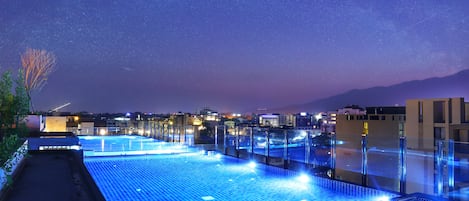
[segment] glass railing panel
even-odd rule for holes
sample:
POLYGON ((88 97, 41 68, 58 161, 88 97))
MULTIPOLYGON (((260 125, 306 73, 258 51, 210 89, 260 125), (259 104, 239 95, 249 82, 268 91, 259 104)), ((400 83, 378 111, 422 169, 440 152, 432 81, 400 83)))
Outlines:
POLYGON ((406 172, 405 193, 422 193, 434 195, 436 194, 436 177, 437 167, 435 155, 437 149, 436 144, 434 139, 412 138, 407 138, 406 161, 406 172))
POLYGON ((179 128, 175 126, 173 129, 172 136, 172 142, 177 143, 179 142, 180 136, 179 128))
MULTIPOLYGON (((444 189, 448 189, 448 196, 455 200, 469 200, 469 142, 453 141, 445 141, 445 147, 447 147, 447 155, 445 159, 448 168, 447 172, 448 178, 444 182, 444 189)), ((444 175, 444 172, 439 173, 444 175)), ((467 141, 467 137, 466 139, 461 139, 467 141)))
POLYGON ((225 126, 217 126, 213 129, 215 129, 215 146, 216 150, 222 153, 224 153, 224 146, 225 126))
POLYGON ((237 157, 237 139, 235 130, 227 130, 226 134, 225 135, 225 144, 224 142, 225 148, 225 154, 231 156, 237 157))
POLYGON ((251 128, 249 127, 239 127, 238 130, 238 150, 239 158, 246 159, 252 158, 251 157, 251 133, 251 128))
POLYGON ((167 127, 164 128, 163 132, 163 136, 162 136, 164 141, 169 142, 171 141, 170 135, 171 135, 172 130, 171 128, 167 126, 167 127))
POLYGON ((274 166, 281 167, 285 167, 285 163, 286 147, 286 141, 285 134, 286 130, 280 129, 270 129, 268 135, 268 143, 267 147, 269 148, 269 153, 268 164, 274 166))
POLYGON ((253 128, 252 132, 253 138, 253 146, 252 144, 253 150, 252 149, 253 155, 253 159, 260 162, 265 163, 266 163, 267 155, 267 138, 268 130, 265 128, 253 128))
POLYGON ((195 143, 194 132, 196 128, 193 126, 185 126, 184 129, 184 134, 182 138, 183 138, 183 140, 184 144, 189 145, 194 145, 195 143))
POLYGON ((336 153, 335 164, 335 169, 334 173, 335 179, 344 181, 356 184, 363 184, 364 178, 362 173, 363 169, 363 164, 362 143, 362 137, 360 133, 346 133, 342 134, 336 134, 335 155, 336 153))
POLYGON ((330 177, 332 169, 331 167, 332 163, 332 159, 331 155, 332 153, 331 136, 327 134, 322 134, 319 132, 312 131, 310 134, 309 144, 310 150, 308 163, 313 173, 318 176, 326 177, 330 177))
POLYGON ((296 162, 305 163, 306 153, 305 148, 307 141, 308 131, 304 130, 287 130, 288 146, 289 159, 296 162))
POLYGON ((286 130, 287 144, 287 156, 289 164, 288 163, 288 168, 294 170, 303 170, 305 169, 307 160, 305 160, 309 157, 307 154, 306 148, 310 148, 307 146, 308 142, 308 132, 309 131, 305 130, 289 129, 291 130, 286 130))
POLYGON ((373 188, 386 190, 395 192, 399 192, 400 190, 401 163, 400 140, 397 132, 394 136, 389 136, 389 133, 385 136, 379 133, 369 133, 366 138, 366 149, 367 153, 366 164, 366 185, 373 188))

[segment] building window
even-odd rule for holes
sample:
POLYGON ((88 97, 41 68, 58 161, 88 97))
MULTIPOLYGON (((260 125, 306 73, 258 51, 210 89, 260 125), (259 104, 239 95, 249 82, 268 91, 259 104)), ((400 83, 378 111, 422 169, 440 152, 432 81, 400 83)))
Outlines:
POLYGON ((398 126, 399 124, 399 136, 402 137, 404 136, 404 123, 400 122, 399 122, 398 126))
POLYGON ((434 123, 444 123, 446 122, 445 115, 446 111, 445 110, 445 102, 443 101, 437 101, 433 102, 434 123))
MULTIPOLYGON (((448 106, 449 110, 448 111, 449 115, 448 113, 449 119, 449 123, 452 123, 452 111, 453 107, 452 109, 452 103, 451 99, 450 98, 448 102, 448 106)), ((463 108, 465 107, 460 107, 463 108)))
POLYGON ((419 117, 418 121, 421 122, 423 122, 423 104, 420 100, 418 103, 418 111, 419 109, 418 113, 419 111, 418 117, 419 117))
POLYGON ((386 120, 386 116, 381 116, 381 120, 386 120))

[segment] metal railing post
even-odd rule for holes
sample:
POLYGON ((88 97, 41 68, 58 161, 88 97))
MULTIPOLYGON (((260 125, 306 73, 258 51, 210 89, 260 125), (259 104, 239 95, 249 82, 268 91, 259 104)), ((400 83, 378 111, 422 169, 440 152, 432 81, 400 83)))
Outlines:
MULTIPOLYGON (((310 147, 311 143, 311 138, 310 131, 306 131, 307 133, 307 135, 305 139, 305 164, 307 167, 310 163, 310 160, 311 146, 310 147)), ((314 165, 313 167, 315 167, 314 165)))
POLYGON ((216 125, 215 128, 214 134, 215 134, 214 138, 215 150, 218 151, 218 125, 216 125))
POLYGON ((400 158, 400 188, 399 190, 401 194, 406 194, 406 153, 406 138, 407 137, 404 136, 400 137, 400 144, 399 148, 400 158))
POLYGON ((235 129, 235 149, 236 157, 239 158, 239 151, 240 153, 239 148, 239 126, 236 126, 235 129))
POLYGON ((289 165, 288 154, 288 131, 286 130, 284 130, 284 151, 283 155, 284 165, 284 169, 288 169, 289 165))
POLYGON ((250 159, 253 159, 254 155, 254 140, 253 131, 253 127, 249 127, 250 129, 250 153, 251 151, 250 155, 250 159))
POLYGON ((438 196, 442 196, 443 194, 443 167, 442 169, 443 163, 442 164, 443 154, 443 142, 442 140, 438 140, 437 142, 436 159, 436 173, 437 171, 435 182, 436 186, 435 187, 435 192, 438 196))
POLYGON ((362 184, 363 186, 367 186, 367 152, 367 135, 362 135, 362 139, 361 143, 362 147, 362 173, 361 171, 362 177, 362 184))
POLYGON ((266 133, 265 131, 266 137, 266 147, 265 145, 266 149, 266 164, 269 164, 270 152, 270 138, 269 129, 267 129, 266 133))
POLYGON ((225 155, 229 154, 227 152, 227 150, 228 152, 226 143, 227 139, 226 130, 226 125, 224 125, 223 128, 224 143, 223 145, 224 153, 225 155))
POLYGON ((454 189, 454 179, 455 175, 454 170, 454 140, 450 139, 448 142, 448 180, 449 180, 448 183, 449 192, 452 192, 454 189))
POLYGON ((331 178, 334 179, 335 179, 335 172, 336 150, 336 135, 333 131, 331 134, 331 152, 330 166, 331 170, 331 178))

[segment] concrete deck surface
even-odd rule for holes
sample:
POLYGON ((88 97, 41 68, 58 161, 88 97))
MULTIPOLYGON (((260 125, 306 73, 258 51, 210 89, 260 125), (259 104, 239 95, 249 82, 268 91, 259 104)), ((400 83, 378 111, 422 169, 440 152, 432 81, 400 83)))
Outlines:
POLYGON ((84 168, 82 161, 69 151, 54 151, 52 152, 43 152, 31 153, 25 160, 22 168, 5 194, 5 200, 10 201, 72 201, 105 200, 99 191, 89 175, 87 172, 83 172, 82 168, 84 168))

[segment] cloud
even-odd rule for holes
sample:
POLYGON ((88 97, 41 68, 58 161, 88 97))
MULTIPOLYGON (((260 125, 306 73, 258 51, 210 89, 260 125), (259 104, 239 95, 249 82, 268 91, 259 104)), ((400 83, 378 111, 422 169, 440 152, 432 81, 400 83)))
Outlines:
POLYGON ((126 67, 122 67, 120 68, 126 71, 130 71, 128 72, 132 71, 136 71, 135 70, 134 68, 126 67))

